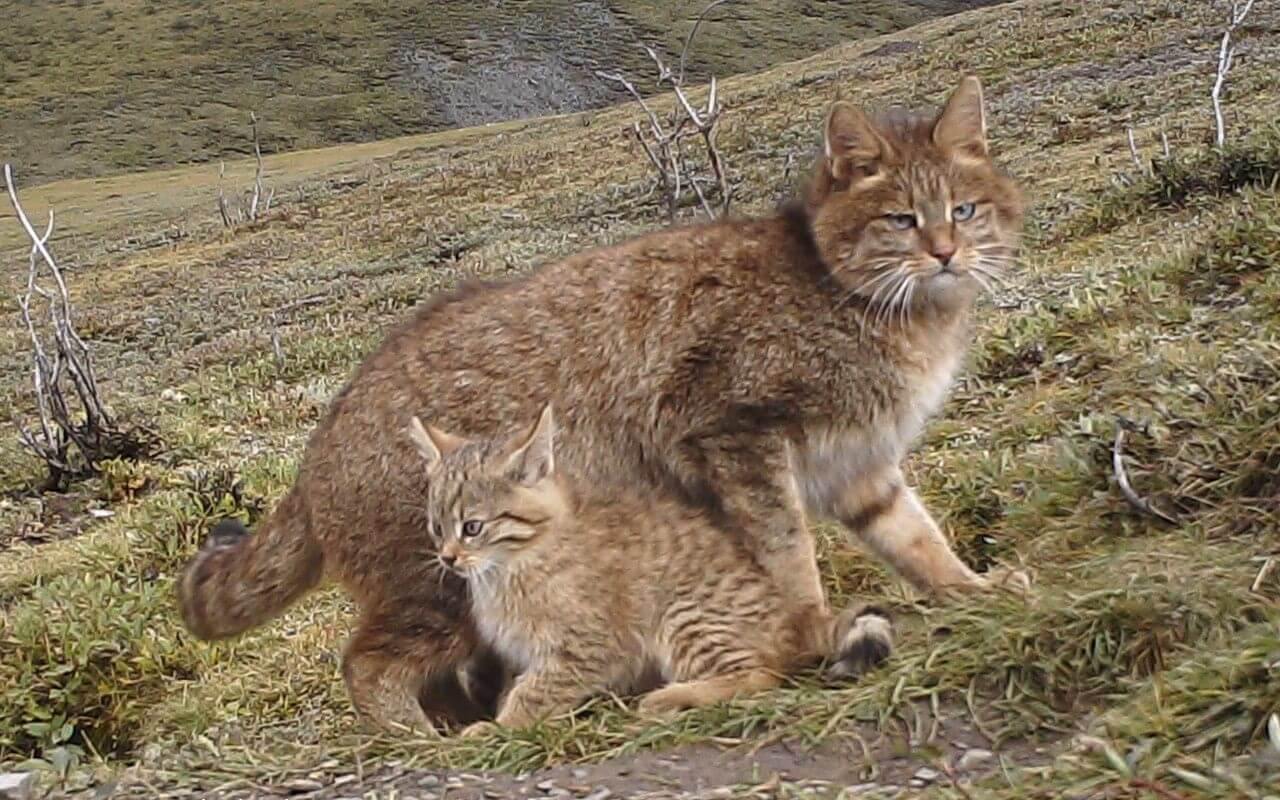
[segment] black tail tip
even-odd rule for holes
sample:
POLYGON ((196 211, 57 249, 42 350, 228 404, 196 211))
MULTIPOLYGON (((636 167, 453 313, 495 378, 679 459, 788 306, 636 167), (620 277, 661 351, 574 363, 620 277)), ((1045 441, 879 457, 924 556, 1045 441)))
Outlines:
POLYGON ((228 518, 220 521, 212 528, 204 544, 204 548, 220 548, 233 546, 251 534, 248 528, 237 519, 228 518))

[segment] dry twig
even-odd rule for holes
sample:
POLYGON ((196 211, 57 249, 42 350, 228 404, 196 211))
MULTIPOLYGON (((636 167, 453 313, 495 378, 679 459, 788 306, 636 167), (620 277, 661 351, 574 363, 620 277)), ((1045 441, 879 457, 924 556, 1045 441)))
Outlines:
POLYGON ((324 296, 313 296, 289 303, 274 310, 269 316, 270 336, 273 355, 278 368, 282 368, 285 362, 285 358, 279 335, 279 327, 282 321, 295 310, 323 302, 327 298, 324 296))
POLYGON ((1140 511, 1172 524, 1177 524, 1177 519, 1157 509, 1146 500, 1137 494, 1129 481, 1123 460, 1123 446, 1125 430, 1133 427, 1132 423, 1118 416, 1112 453, 1112 464, 1115 477, 1122 494, 1132 507, 1140 511))
POLYGON ((1253 7, 1255 0, 1232 0, 1229 11, 1227 25, 1224 31, 1219 48, 1216 76, 1211 93, 1216 129, 1215 144, 1220 148, 1224 146, 1226 141, 1225 121, 1222 106, 1222 96, 1227 76, 1233 63, 1237 45, 1233 40, 1233 36, 1253 7))

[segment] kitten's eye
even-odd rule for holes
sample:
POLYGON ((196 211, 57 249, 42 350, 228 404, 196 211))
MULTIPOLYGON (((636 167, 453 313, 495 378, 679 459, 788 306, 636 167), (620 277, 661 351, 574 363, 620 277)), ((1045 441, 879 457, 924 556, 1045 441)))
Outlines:
POLYGON ((473 537, 478 535, 483 528, 483 522, 479 520, 466 520, 462 526, 462 535, 465 537, 473 537))
POLYGON ((916 218, 914 214, 888 214, 886 217, 892 227, 898 230, 907 230, 916 227, 916 218))
POLYGON ((955 207, 952 212, 954 221, 965 221, 972 218, 975 212, 975 204, 971 202, 961 204, 955 207))
POLYGON ((435 539, 439 540, 443 540, 443 531, 441 525, 438 523, 433 523, 432 528, 432 532, 435 539))

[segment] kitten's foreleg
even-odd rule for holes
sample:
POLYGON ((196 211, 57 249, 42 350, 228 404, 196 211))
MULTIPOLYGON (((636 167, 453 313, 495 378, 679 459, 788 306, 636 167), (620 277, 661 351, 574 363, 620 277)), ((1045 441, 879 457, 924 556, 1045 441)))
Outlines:
POLYGON ((520 675, 503 700, 496 719, 498 725, 513 728, 524 728, 550 716, 571 711, 588 698, 607 689, 607 681, 600 671, 588 668, 572 670, 557 661, 534 666, 520 675))
POLYGON ((639 712, 648 715, 656 715, 705 706, 778 687, 782 682, 782 676, 771 670, 759 669, 750 671, 717 676, 711 678, 673 683, 649 693, 639 701, 639 712))

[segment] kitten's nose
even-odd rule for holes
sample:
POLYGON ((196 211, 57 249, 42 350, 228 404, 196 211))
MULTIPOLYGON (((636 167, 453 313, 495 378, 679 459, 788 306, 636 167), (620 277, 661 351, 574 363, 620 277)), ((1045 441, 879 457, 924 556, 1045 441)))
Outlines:
POLYGON ((457 556, 452 553, 445 553, 441 552, 438 557, 445 566, 450 568, 454 566, 457 560, 457 556))

